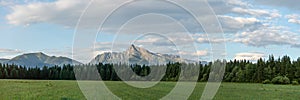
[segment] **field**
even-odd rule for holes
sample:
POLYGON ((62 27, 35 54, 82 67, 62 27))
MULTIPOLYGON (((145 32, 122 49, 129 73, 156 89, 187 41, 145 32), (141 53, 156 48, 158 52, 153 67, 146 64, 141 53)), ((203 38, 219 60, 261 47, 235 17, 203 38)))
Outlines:
MULTIPOLYGON (((35 99, 42 100, 48 99, 55 100, 80 100, 85 99, 78 86, 76 81, 59 81, 37 80, 0 80, 0 100, 31 100, 35 99)), ((294 100, 300 98, 300 86, 288 85, 259 84, 239 83, 222 83, 219 90, 214 99, 217 100, 294 100)), ((174 82, 161 82, 157 85, 151 88, 146 89, 136 88, 131 87, 126 84, 122 82, 111 82, 104 82, 110 90, 116 95, 123 99, 158 99, 162 97, 168 93, 173 88, 176 83, 174 82)), ((206 83, 198 83, 194 91, 190 97, 191 100, 199 99, 206 83)))

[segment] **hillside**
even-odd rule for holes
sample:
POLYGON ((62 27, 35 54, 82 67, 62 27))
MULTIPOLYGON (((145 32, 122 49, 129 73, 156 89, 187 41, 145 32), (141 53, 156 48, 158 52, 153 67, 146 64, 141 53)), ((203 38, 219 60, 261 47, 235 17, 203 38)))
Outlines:
POLYGON ((26 66, 29 67, 35 67, 52 66, 56 65, 71 64, 73 65, 82 64, 79 62, 66 57, 61 57, 49 56, 43 53, 39 52, 40 53, 30 53, 17 56, 11 59, 4 62, 3 63, 13 64, 26 66))

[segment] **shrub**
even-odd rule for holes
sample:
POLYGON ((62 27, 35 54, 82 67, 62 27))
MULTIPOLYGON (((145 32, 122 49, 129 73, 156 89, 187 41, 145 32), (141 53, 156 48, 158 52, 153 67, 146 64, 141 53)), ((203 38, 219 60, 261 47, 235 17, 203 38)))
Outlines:
POLYGON ((284 81, 282 79, 283 77, 282 76, 278 76, 272 79, 272 81, 273 84, 280 84, 284 81))
POLYGON ((283 76, 283 84, 290 84, 290 82, 289 78, 285 76, 284 78, 283 76))
POLYGON ((292 81, 293 86, 294 85, 298 85, 299 84, 298 81, 294 81, 296 80, 292 81))
POLYGON ((266 81, 265 79, 262 83, 264 84, 268 84, 272 83, 268 78, 266 81))
POLYGON ((289 84, 290 82, 289 78, 285 76, 286 77, 280 76, 278 76, 272 79, 272 81, 273 84, 289 84))

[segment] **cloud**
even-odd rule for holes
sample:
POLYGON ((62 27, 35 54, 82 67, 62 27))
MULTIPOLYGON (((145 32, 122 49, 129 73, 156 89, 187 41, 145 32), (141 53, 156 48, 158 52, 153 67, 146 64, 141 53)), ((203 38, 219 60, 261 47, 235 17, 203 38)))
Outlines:
POLYGON ((246 15, 259 16, 257 17, 265 16, 274 18, 279 17, 282 15, 280 14, 279 14, 277 10, 273 10, 269 11, 271 10, 259 9, 254 9, 246 8, 236 7, 232 9, 232 11, 237 13, 245 15, 246 13, 246 15))
POLYGON ((192 53, 180 51, 179 50, 179 54, 182 55, 196 56, 207 56, 209 54, 208 50, 198 50, 198 51, 191 54, 192 53))
MULTIPOLYGON (((37 23, 48 23, 62 25, 68 27, 74 27, 78 21, 79 17, 84 11, 85 8, 88 4, 88 0, 59 0, 51 2, 34 2, 21 5, 16 5, 12 6, 12 12, 6 16, 6 18, 10 24, 19 25, 29 25, 37 23)), ((166 5, 150 5, 146 3, 141 3, 138 5, 132 5, 124 10, 119 14, 123 14, 123 16, 116 17, 112 24, 103 29, 110 30, 120 27, 116 27, 115 23, 128 19, 125 17, 129 15, 134 15, 138 13, 136 9, 140 9, 142 7, 144 11, 153 11, 159 13, 163 13, 167 15, 171 15, 176 17, 178 21, 192 26, 195 22, 189 18, 188 14, 173 7, 166 5)), ((259 9, 252 9, 250 3, 240 0, 224 0, 226 1, 218 0, 210 0, 209 3, 214 10, 218 15, 231 14, 249 14, 255 16, 267 15, 270 16, 279 16, 279 14, 274 14, 275 12, 259 9)), ((102 20, 115 8, 119 6, 118 4, 125 2, 122 0, 107 1, 101 0, 95 0, 86 13, 90 15, 83 17, 85 24, 81 27, 86 27, 93 28, 96 26, 98 27, 102 20)), ((175 23, 167 22, 158 23, 162 20, 157 21, 153 20, 143 20, 138 23, 144 23, 148 25, 142 25, 137 23, 133 23, 130 27, 126 27, 135 32, 139 29, 144 30, 153 27, 158 30, 164 29, 168 31, 168 28, 162 28, 165 27, 176 28, 170 27, 175 23), (153 26, 151 23, 157 24, 153 26)), ((203 21, 212 22, 213 16, 207 14, 207 9, 202 9, 198 12, 203 14, 200 16, 195 16, 203 21)), ((236 20, 232 19, 231 22, 228 15, 225 19, 224 16, 220 18, 226 20, 224 29, 229 32, 234 32, 238 29, 235 28, 233 29, 226 24, 227 23, 231 23, 236 20)), ((196 1, 192 0, 186 5, 193 6, 202 6, 198 3, 204 1, 196 1)), ((188 26, 196 32, 203 32, 202 28, 198 27, 188 26)), ((176 31, 181 31, 180 29, 176 31)))
MULTIPOLYGON (((15 25, 29 25, 39 23, 48 23, 61 25, 67 27, 74 27, 78 21, 79 17, 84 11, 85 8, 88 4, 89 0, 57 0, 52 2, 36 2, 19 5, 15 5, 11 6, 11 12, 6 17, 9 23, 15 25)), ((149 10, 156 12, 165 14, 175 16, 176 20, 182 23, 188 24, 187 28, 191 29, 195 32, 203 32, 202 27, 192 27, 195 23, 189 16, 186 12, 180 11, 176 8, 170 6, 164 5, 150 5, 146 3, 141 3, 141 4, 129 7, 120 14, 124 15, 116 17, 114 21, 108 25, 104 29, 108 31, 120 27, 116 27, 116 23, 127 18, 123 16, 132 15, 137 14, 136 9, 149 10)), ((81 27, 88 28, 94 28, 98 27, 103 20, 113 9, 118 7, 122 3, 125 1, 121 0, 116 0, 112 1, 106 0, 95 0, 89 8, 89 11, 84 13, 88 15, 81 18, 85 21, 81 27)), ((138 30, 152 30, 154 28, 160 32, 164 32, 171 31, 168 29, 172 29, 180 32, 183 30, 178 30, 178 28, 174 26, 174 22, 170 21, 166 22, 159 20, 150 20, 151 18, 150 16, 148 20, 138 20, 142 22, 136 23, 132 23, 130 26, 125 28, 130 31, 123 31, 129 33, 138 33, 137 29, 138 30), (153 25, 150 23, 154 23, 153 25), (143 23, 145 24, 138 24, 143 23), (170 28, 163 28, 168 27, 170 28)), ((242 7, 249 6, 249 4, 240 0, 224 0, 226 1, 218 0, 210 0, 209 3, 216 13, 216 14, 220 15, 234 13, 242 13, 231 9, 237 8, 235 6, 242 7)), ((211 15, 207 15, 207 9, 201 9, 201 16, 195 16, 204 21, 211 22, 213 17, 216 17, 211 15)), ((193 3, 186 4, 192 7, 194 6, 197 7, 202 5, 197 1, 189 1, 193 3)), ((225 30, 229 32, 235 31, 238 29, 233 29, 226 24, 224 28, 230 28, 225 30)), ((257 12, 268 13, 261 11, 252 9, 248 11, 257 12)), ((225 23, 231 23, 227 21, 223 23, 225 23)), ((243 10, 247 10, 245 7, 243 10)), ((234 19, 230 21, 235 21, 234 19)))
POLYGON ((238 7, 235 8, 233 8, 232 11, 243 14, 248 14, 258 16, 264 15, 268 15, 270 13, 264 10, 250 9, 246 9, 238 7))
MULTIPOLYGON (((195 27, 195 22, 184 11, 180 11, 174 7, 166 5, 150 5, 146 3, 142 3, 138 5, 130 6, 125 10, 120 13, 119 12, 120 16, 114 17, 115 19, 111 23, 102 29, 109 33, 116 33, 111 31, 120 28, 117 27, 117 23, 127 19, 126 15, 135 15, 138 8, 145 11, 150 10, 156 12, 165 14, 175 16, 177 21, 171 20, 167 20, 165 16, 146 15, 140 16, 131 21, 126 23, 126 27, 119 31, 121 32, 130 34, 134 33, 153 32, 153 31, 163 33, 185 32, 182 27, 177 25, 179 22, 188 25, 184 28, 190 29, 194 33, 204 33, 202 27, 195 27)), ((11 6, 11 12, 6 17, 9 23, 15 25, 29 25, 39 23, 48 23, 61 25, 65 27, 74 27, 78 21, 79 17, 84 11, 85 7, 89 4, 89 0, 57 0, 52 2, 34 2, 23 4, 18 4, 11 6)), ((225 33, 236 33, 240 31, 249 30, 254 30, 260 27, 264 22, 258 18, 263 17, 276 17, 281 16, 278 12, 273 10, 257 9, 253 9, 251 3, 241 0, 208 0, 209 3, 216 13, 218 17, 225 33), (246 14, 251 15, 246 17, 242 17, 230 16, 233 15, 244 15, 246 14)), ((85 12, 86 16, 82 16, 83 23, 81 27, 85 29, 96 29, 107 15, 115 8, 117 8, 120 4, 124 2, 123 0, 116 0, 112 1, 106 0, 95 0, 90 6, 88 11, 85 12)), ((207 15, 207 9, 202 9, 198 12, 204 13, 199 16, 194 16, 207 23, 213 22, 213 19, 216 15, 207 15)), ((193 1, 189 1, 193 3, 186 4, 192 7, 194 6, 197 7, 202 5, 199 2, 193 1)), ((207 42, 207 40, 199 38, 200 42, 207 42)), ((220 41, 217 39, 212 39, 211 42, 215 42, 220 41)))
POLYGON ((23 51, 16 49, 12 49, 0 48, 0 58, 4 58, 8 59, 12 58, 17 55, 23 53, 23 51))
POLYGON ((10 1, 2 0, 0 1, 0 5, 4 7, 5 6, 9 6, 14 5, 14 2, 10 1))
POLYGON ((15 49, 8 49, 0 48, 0 53, 5 54, 16 54, 24 52, 23 51, 15 49))
POLYGON ((201 50, 199 51, 198 51, 194 54, 192 55, 203 56, 207 56, 208 55, 208 51, 206 50, 201 50))
POLYGON ((21 5, 15 5, 11 7, 12 11, 13 12, 6 16, 7 19, 10 24, 17 25, 28 25, 36 23, 46 23, 59 24, 67 26, 74 26, 76 22, 77 19, 79 18, 80 14, 83 10, 83 8, 88 2, 84 0, 83 1, 77 0, 76 1, 72 0, 58 0, 54 2, 35 2, 27 4, 21 5))
POLYGON ((300 15, 296 14, 290 14, 292 15, 287 15, 285 16, 288 20, 289 23, 300 24, 300 15))
POLYGON ((209 36, 205 34, 196 34, 192 36, 197 39, 195 41, 195 42, 200 43, 222 43, 230 41, 229 40, 225 38, 212 38, 214 37, 209 38, 209 36))
MULTIPOLYGON (((236 42, 259 47, 271 45, 290 45, 298 48, 298 37, 295 33, 282 29, 273 29, 277 26, 271 27, 265 25, 272 23, 274 18, 279 18, 281 15, 279 11, 271 9, 272 10, 267 9, 255 8, 253 2, 242 0, 209 0, 209 3, 216 13, 219 19, 225 33, 235 33, 234 37, 225 39, 219 38, 211 38, 209 39, 204 36, 195 36, 194 40, 186 38, 172 38, 173 41, 181 41, 177 44, 185 44, 194 42, 201 43, 211 43, 232 42, 236 42)), ((11 6, 11 12, 6 17, 10 24, 19 25, 27 25, 39 23, 47 23, 56 24, 68 27, 74 27, 78 21, 79 17, 84 11, 90 0, 57 0, 50 2, 35 2, 23 4, 18 4, 11 6)), ((178 21, 187 24, 187 28, 193 29, 192 33, 202 33, 204 32, 201 27, 193 27, 195 22, 189 18, 185 12, 181 12, 174 7, 162 5, 150 5, 146 3, 141 3, 143 4, 127 7, 129 8, 118 14, 125 16, 117 16, 104 30, 113 30, 120 27, 116 27, 116 23, 127 18, 123 17, 129 15, 134 15, 138 9, 143 10, 151 10, 170 15, 174 15, 178 21)), ((181 30, 179 26, 173 25, 177 23, 171 20, 155 20, 159 18, 163 18, 162 16, 155 18, 145 15, 148 20, 144 20, 144 18, 140 17, 131 22, 127 23, 129 25, 122 32, 130 34, 135 33, 140 33, 152 31, 163 32, 168 33, 181 32, 186 30, 181 30)), ((84 28, 97 28, 106 16, 115 8, 117 8, 124 0, 116 0, 112 1, 108 0, 95 0, 89 8, 89 11, 84 12, 89 15, 82 18, 87 22, 82 23, 84 28), (97 27, 91 27, 96 25, 97 27)), ((140 43, 159 46, 169 46, 173 45, 166 41, 161 41, 164 39, 154 39, 139 41, 140 43)), ((203 13, 201 16, 194 16, 196 17, 207 22, 207 23, 212 22, 213 15, 207 15, 207 9, 201 9, 203 13)), ((260 4, 271 3, 268 5, 275 6, 281 4, 270 0, 262 0, 258 1, 254 1, 260 4)), ((192 3, 196 1, 192 1, 188 5, 192 7, 198 7, 202 4, 192 3)), ((289 22, 294 23, 299 23, 299 20, 286 16, 289 17, 289 22)), ((282 5, 293 6, 294 2, 285 1, 282 5)), ((103 46, 101 49, 105 51, 109 50, 109 46, 103 46)), ((175 34, 174 37, 178 37, 175 34)), ((119 46, 125 46, 124 44, 119 46)))
POLYGON ((235 40, 234 38, 233 42, 241 43, 252 46, 259 47, 263 47, 271 45, 289 45, 293 47, 294 46, 299 45, 299 41, 298 40, 300 39, 299 34, 288 31, 286 31, 285 27, 275 26, 272 27, 266 26, 253 31, 246 31, 235 35, 235 40))
POLYGON ((248 7, 252 5, 247 2, 240 0, 224 0, 228 3, 227 4, 239 6, 246 7, 248 7))
POLYGON ((227 39, 217 39, 219 38, 214 39, 204 38, 201 37, 197 39, 197 42, 202 43, 220 43, 227 42, 227 39))
POLYGON ((44 49, 39 51, 42 52, 43 52, 50 55, 57 56, 61 56, 65 57, 72 58, 72 48, 68 47, 64 47, 66 48, 56 49, 44 49))
POLYGON ((219 19, 225 32, 229 32, 236 33, 240 31, 247 30, 252 30, 257 28, 262 25, 261 21, 258 19, 254 17, 250 17, 246 18, 242 17, 235 17, 224 15, 219 15, 219 19))
POLYGON ((243 53, 237 53, 234 58, 234 59, 239 60, 243 60, 256 61, 261 58, 264 58, 265 56, 265 54, 264 53, 256 52, 245 52, 243 53))
POLYGON ((298 1, 292 0, 275 0, 277 1, 271 0, 254 0, 254 3, 263 5, 277 7, 277 8, 280 7, 289 8, 287 9, 298 11, 300 10, 300 7, 298 3, 295 3, 298 1))
POLYGON ((182 57, 186 57, 183 59, 195 60, 193 61, 202 60, 211 60, 209 58, 210 52, 207 50, 198 50, 195 52, 191 52, 179 51, 177 55, 180 55, 182 57))

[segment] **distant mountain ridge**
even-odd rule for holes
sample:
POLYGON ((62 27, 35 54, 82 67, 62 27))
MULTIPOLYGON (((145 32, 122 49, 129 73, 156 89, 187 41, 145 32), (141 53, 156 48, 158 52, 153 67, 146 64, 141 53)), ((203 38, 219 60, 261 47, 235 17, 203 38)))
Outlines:
POLYGON ((9 61, 9 59, 0 59, 0 63, 3 63, 9 61))
POLYGON ((28 67, 36 67, 51 66, 58 65, 60 66, 66 64, 70 64, 74 65, 83 64, 75 60, 69 59, 71 58, 63 57, 49 56, 41 52, 37 52, 39 53, 29 53, 17 56, 13 58, 6 61, 2 62, 3 63, 13 64, 20 65, 28 67))
MULTIPOLYGON (((93 60, 89 62, 89 64, 108 63, 118 64, 116 63, 136 64, 155 65, 160 64, 158 65, 166 64, 170 62, 179 62, 194 63, 195 61, 180 58, 180 56, 176 55, 165 54, 157 53, 150 52, 149 50, 133 45, 131 45, 126 51, 120 52, 106 52, 102 54, 97 55, 93 60)), ((66 64, 76 65, 83 64, 83 63, 77 61, 66 57, 63 57, 49 56, 41 52, 37 52, 39 53, 29 53, 20 55, 15 57, 11 59, 0 59, 0 63, 3 63, 20 65, 28 67, 35 67, 52 66, 56 65, 60 66, 66 64)))
POLYGON ((106 63, 112 63, 116 64, 117 63, 136 64, 157 65, 155 64, 166 64, 169 62, 193 62, 193 61, 180 58, 181 57, 177 55, 173 55, 157 53, 150 52, 150 51, 140 47, 138 47, 132 44, 126 51, 122 52, 106 52, 102 54, 97 55, 90 63, 92 64, 101 63, 99 62, 106 63))

